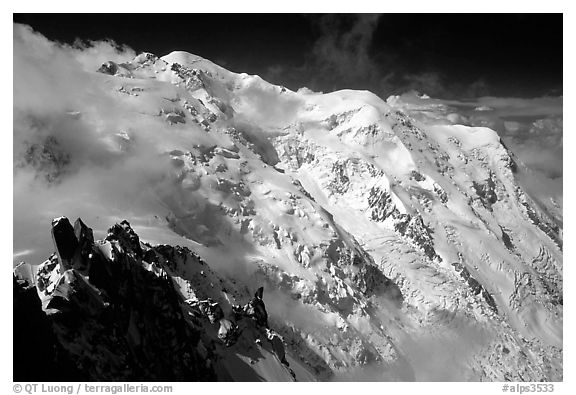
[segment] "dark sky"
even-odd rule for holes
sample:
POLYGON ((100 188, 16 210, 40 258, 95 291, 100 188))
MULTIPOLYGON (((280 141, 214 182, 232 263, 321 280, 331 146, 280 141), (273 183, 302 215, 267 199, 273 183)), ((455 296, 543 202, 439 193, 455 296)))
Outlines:
POLYGON ((370 90, 382 96, 413 89, 441 98, 462 98, 486 95, 527 97, 562 94, 562 46, 563 14, 348 14, 344 15, 328 14, 301 15, 294 14, 14 14, 14 21, 27 24, 50 39, 72 44, 77 38, 89 40, 111 39, 139 51, 148 51, 160 56, 175 50, 184 50, 207 58, 233 71, 260 75, 271 82, 295 89, 305 85, 313 90, 326 91, 348 88, 370 90))

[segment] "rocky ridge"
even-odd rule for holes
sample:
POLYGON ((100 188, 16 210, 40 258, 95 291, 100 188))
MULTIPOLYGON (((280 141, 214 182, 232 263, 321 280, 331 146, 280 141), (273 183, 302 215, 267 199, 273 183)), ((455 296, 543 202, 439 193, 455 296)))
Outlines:
POLYGON ((28 266, 24 264, 15 269, 14 286, 16 308, 35 314, 43 324, 38 328, 41 336, 49 339, 53 349, 51 358, 58 375, 47 379, 73 380, 79 377, 94 381, 211 381, 219 379, 248 379, 256 377, 239 377, 237 370, 244 364, 278 364, 277 369, 284 370, 286 380, 295 378, 286 359, 282 338, 268 326, 262 288, 243 306, 231 304, 229 300, 242 299, 243 294, 219 278, 199 256, 188 249, 163 245, 155 247, 141 241, 128 222, 124 221, 111 227, 105 240, 94 241, 91 230, 79 218, 72 226, 66 217, 53 220, 52 233, 56 253, 38 267, 33 279, 27 278, 28 266), (30 280, 36 283, 36 292, 31 292, 30 280), (209 296, 219 297, 217 302, 209 296))

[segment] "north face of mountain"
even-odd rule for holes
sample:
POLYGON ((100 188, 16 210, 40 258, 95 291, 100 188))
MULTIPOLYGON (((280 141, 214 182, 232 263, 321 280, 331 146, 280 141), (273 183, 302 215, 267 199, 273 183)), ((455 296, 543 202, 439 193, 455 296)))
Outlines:
MULTIPOLYGON (((55 255, 39 267, 35 283, 56 337, 73 361, 80 361, 100 379, 265 380, 342 380, 357 377, 373 380, 498 380, 531 381, 562 380, 562 218, 531 196, 520 181, 530 173, 490 128, 459 125, 424 97, 410 102, 396 96, 384 101, 370 92, 345 90, 324 94, 302 88, 297 93, 250 75, 234 73, 198 56, 176 51, 161 58, 147 52, 124 64, 108 62, 85 76, 100 87, 89 110, 65 113, 65 122, 76 126, 107 161, 84 167, 78 151, 57 132, 28 143, 17 162, 55 190, 80 175, 82 216, 92 227, 59 219, 53 225, 55 255), (127 220, 111 227, 103 219, 117 220, 119 210, 131 213, 127 220), (111 108, 122 116, 112 126, 104 123, 111 108), (102 348, 89 346, 97 338, 102 348)), ((49 253, 51 246, 20 246, 49 253)))

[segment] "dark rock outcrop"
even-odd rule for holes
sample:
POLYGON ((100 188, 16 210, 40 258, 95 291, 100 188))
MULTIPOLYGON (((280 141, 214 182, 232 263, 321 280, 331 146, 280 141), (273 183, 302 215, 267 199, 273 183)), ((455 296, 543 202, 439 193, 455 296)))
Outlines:
POLYGON ((263 287, 260 287, 256 292, 251 300, 247 304, 242 307, 238 306, 235 306, 234 310, 238 318, 242 318, 244 316, 248 317, 252 319, 260 326, 267 328, 268 326, 268 316, 265 305, 263 301, 263 287))
POLYGON ((517 191, 519 202, 525 210, 526 214, 532 223, 536 226, 552 240, 558 247, 561 251, 563 248, 563 241, 560 235, 560 227, 551 220, 545 217, 541 212, 540 216, 533 207, 539 207, 535 202, 528 198, 524 192, 519 189, 517 191))
POLYGON ((218 337, 226 346, 230 346, 235 344, 240 334, 238 327, 236 324, 227 319, 220 319, 220 326, 218 332, 218 337))
POLYGON ((368 199, 368 204, 371 210, 370 214, 373 221, 381 222, 385 221, 388 217, 393 216, 397 216, 399 213, 392 200, 390 193, 377 187, 372 187, 369 194, 368 199))
POLYGON ((74 229, 67 218, 63 217, 53 219, 51 231, 53 241, 61 268, 62 271, 70 269, 72 267, 72 263, 75 253, 78 248, 78 240, 75 234, 74 229))
POLYGON ((26 150, 16 166, 17 168, 30 167, 36 172, 36 176, 43 179, 49 183, 56 183, 67 171, 71 162, 71 155, 65 151, 56 138, 52 136, 48 136, 40 142, 26 143, 26 150))
POLYGON ((105 74, 111 75, 115 75, 118 71, 118 66, 115 62, 109 61, 101 65, 101 67, 96 71, 105 74))
POLYGON ((436 252, 434 247, 433 232, 432 228, 425 223, 421 215, 400 214, 398 215, 394 224, 394 228, 398 233, 412 241, 416 245, 423 250, 426 255, 432 260, 436 259, 442 261, 441 257, 436 252))
POLYGON ((210 323, 214 323, 220 320, 224 317, 223 311, 219 304, 215 302, 210 298, 204 300, 195 300, 191 299, 186 301, 190 307, 197 311, 201 315, 207 317, 210 323))
POLYGON ((469 270, 461 263, 455 262, 451 264, 459 274, 466 282, 474 295, 481 295, 482 297, 494 313, 498 313, 497 305, 491 294, 486 290, 484 286, 470 274, 469 270))
MULTIPOLYGON (((264 287, 260 287, 255 293, 253 298, 244 306, 233 306, 234 315, 236 320, 241 321, 248 317, 252 323, 247 326, 255 325, 261 336, 268 341, 268 347, 270 347, 270 351, 274 353, 278 359, 288 370, 291 376, 295 379, 295 373, 288 367, 290 366, 286 358, 286 351, 283 338, 276 332, 269 328, 268 319, 268 315, 263 298, 264 287)), ((259 337, 256 341, 257 344, 262 345, 262 341, 259 337)))
MULTIPOLYGON (((54 221, 52 231, 58 258, 54 256, 39 267, 37 286, 46 318, 51 325, 57 341, 70 361, 90 380, 122 381, 141 380, 151 381, 212 380, 215 376, 208 362, 200 356, 196 349, 201 335, 185 321, 181 308, 179 297, 165 271, 157 263, 145 261, 144 249, 150 249, 141 242, 126 220, 110 228, 105 241, 94 242, 91 230, 80 220, 76 221, 74 230, 67 219, 63 217, 54 221)), ((76 378, 63 372, 61 377, 64 381, 76 378)))
POLYGON ((31 283, 15 274, 13 278, 13 346, 14 352, 13 357, 14 373, 13 380, 21 382, 40 381, 65 381, 69 380, 80 381, 88 380, 87 373, 79 370, 59 343, 54 332, 50 321, 42 310, 42 306, 35 287, 31 283))
POLYGON ((496 191, 496 185, 494 181, 494 174, 490 173, 489 177, 482 183, 473 182, 473 186, 478 196, 482 202, 485 207, 489 210, 491 210, 491 206, 498 201, 498 197, 496 191))
MULTIPOLYGON (((93 231, 79 219, 72 226, 66 217, 59 217, 52 222, 52 235, 56 252, 34 271, 30 265, 22 264, 14 269, 15 380, 24 381, 72 380, 91 381, 199 381, 234 380, 257 376, 255 372, 234 373, 237 365, 228 363, 238 360, 239 355, 283 366, 284 376, 271 375, 269 379, 280 377, 285 380, 295 380, 294 372, 289 368, 282 337, 269 328, 268 315, 263 299, 263 288, 259 288, 252 299, 243 307, 226 304, 224 282, 197 254, 185 247, 153 246, 142 242, 126 220, 109 228, 105 240, 94 241, 93 231), (259 339, 261 346, 253 348, 259 339)), ((238 297, 242 296, 236 290, 231 290, 238 297)))

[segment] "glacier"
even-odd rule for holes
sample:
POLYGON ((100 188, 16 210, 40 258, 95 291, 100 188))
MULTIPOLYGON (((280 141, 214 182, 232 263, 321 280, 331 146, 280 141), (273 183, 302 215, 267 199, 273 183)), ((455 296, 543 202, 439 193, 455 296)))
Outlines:
MULTIPOLYGON (((531 173, 491 128, 458 124, 427 97, 392 96, 385 101, 369 91, 344 90, 328 93, 272 85, 257 76, 231 72, 202 57, 179 51, 161 57, 145 52, 126 62, 107 62, 98 69, 76 72, 82 88, 55 110, 37 111, 15 104, 15 145, 14 260, 40 266, 19 265, 14 272, 37 292, 60 347, 70 360, 97 367, 90 379, 113 380, 147 377, 180 380, 320 381, 327 380, 415 381, 562 381, 563 318, 562 207, 554 211, 530 194, 521 181, 531 173), (168 305, 180 313, 158 316, 195 329, 194 344, 167 346, 173 353, 191 353, 191 360, 174 361, 177 377, 121 371, 121 355, 106 331, 97 358, 116 353, 107 361, 86 355, 87 336, 70 337, 71 323, 60 318, 69 309, 80 312, 116 303, 90 267, 113 268, 122 261, 142 283, 133 292, 170 293, 168 305), (87 247, 97 259, 89 265, 75 255, 68 263, 47 233, 53 217, 81 218, 94 233, 87 247), (268 325, 238 318, 238 307, 251 301, 262 286, 268 325), (64 296, 63 306, 54 302, 55 294, 70 289, 88 295, 97 307, 64 296), (242 326, 238 339, 228 347, 218 333, 242 326), (198 361, 210 354, 211 365, 202 367, 198 361)), ((155 320, 137 309, 127 322, 126 344, 139 344, 138 320, 155 320)), ((161 342, 184 341, 181 333, 170 330, 161 342)), ((110 281, 131 284, 122 274, 110 275, 110 281)))

